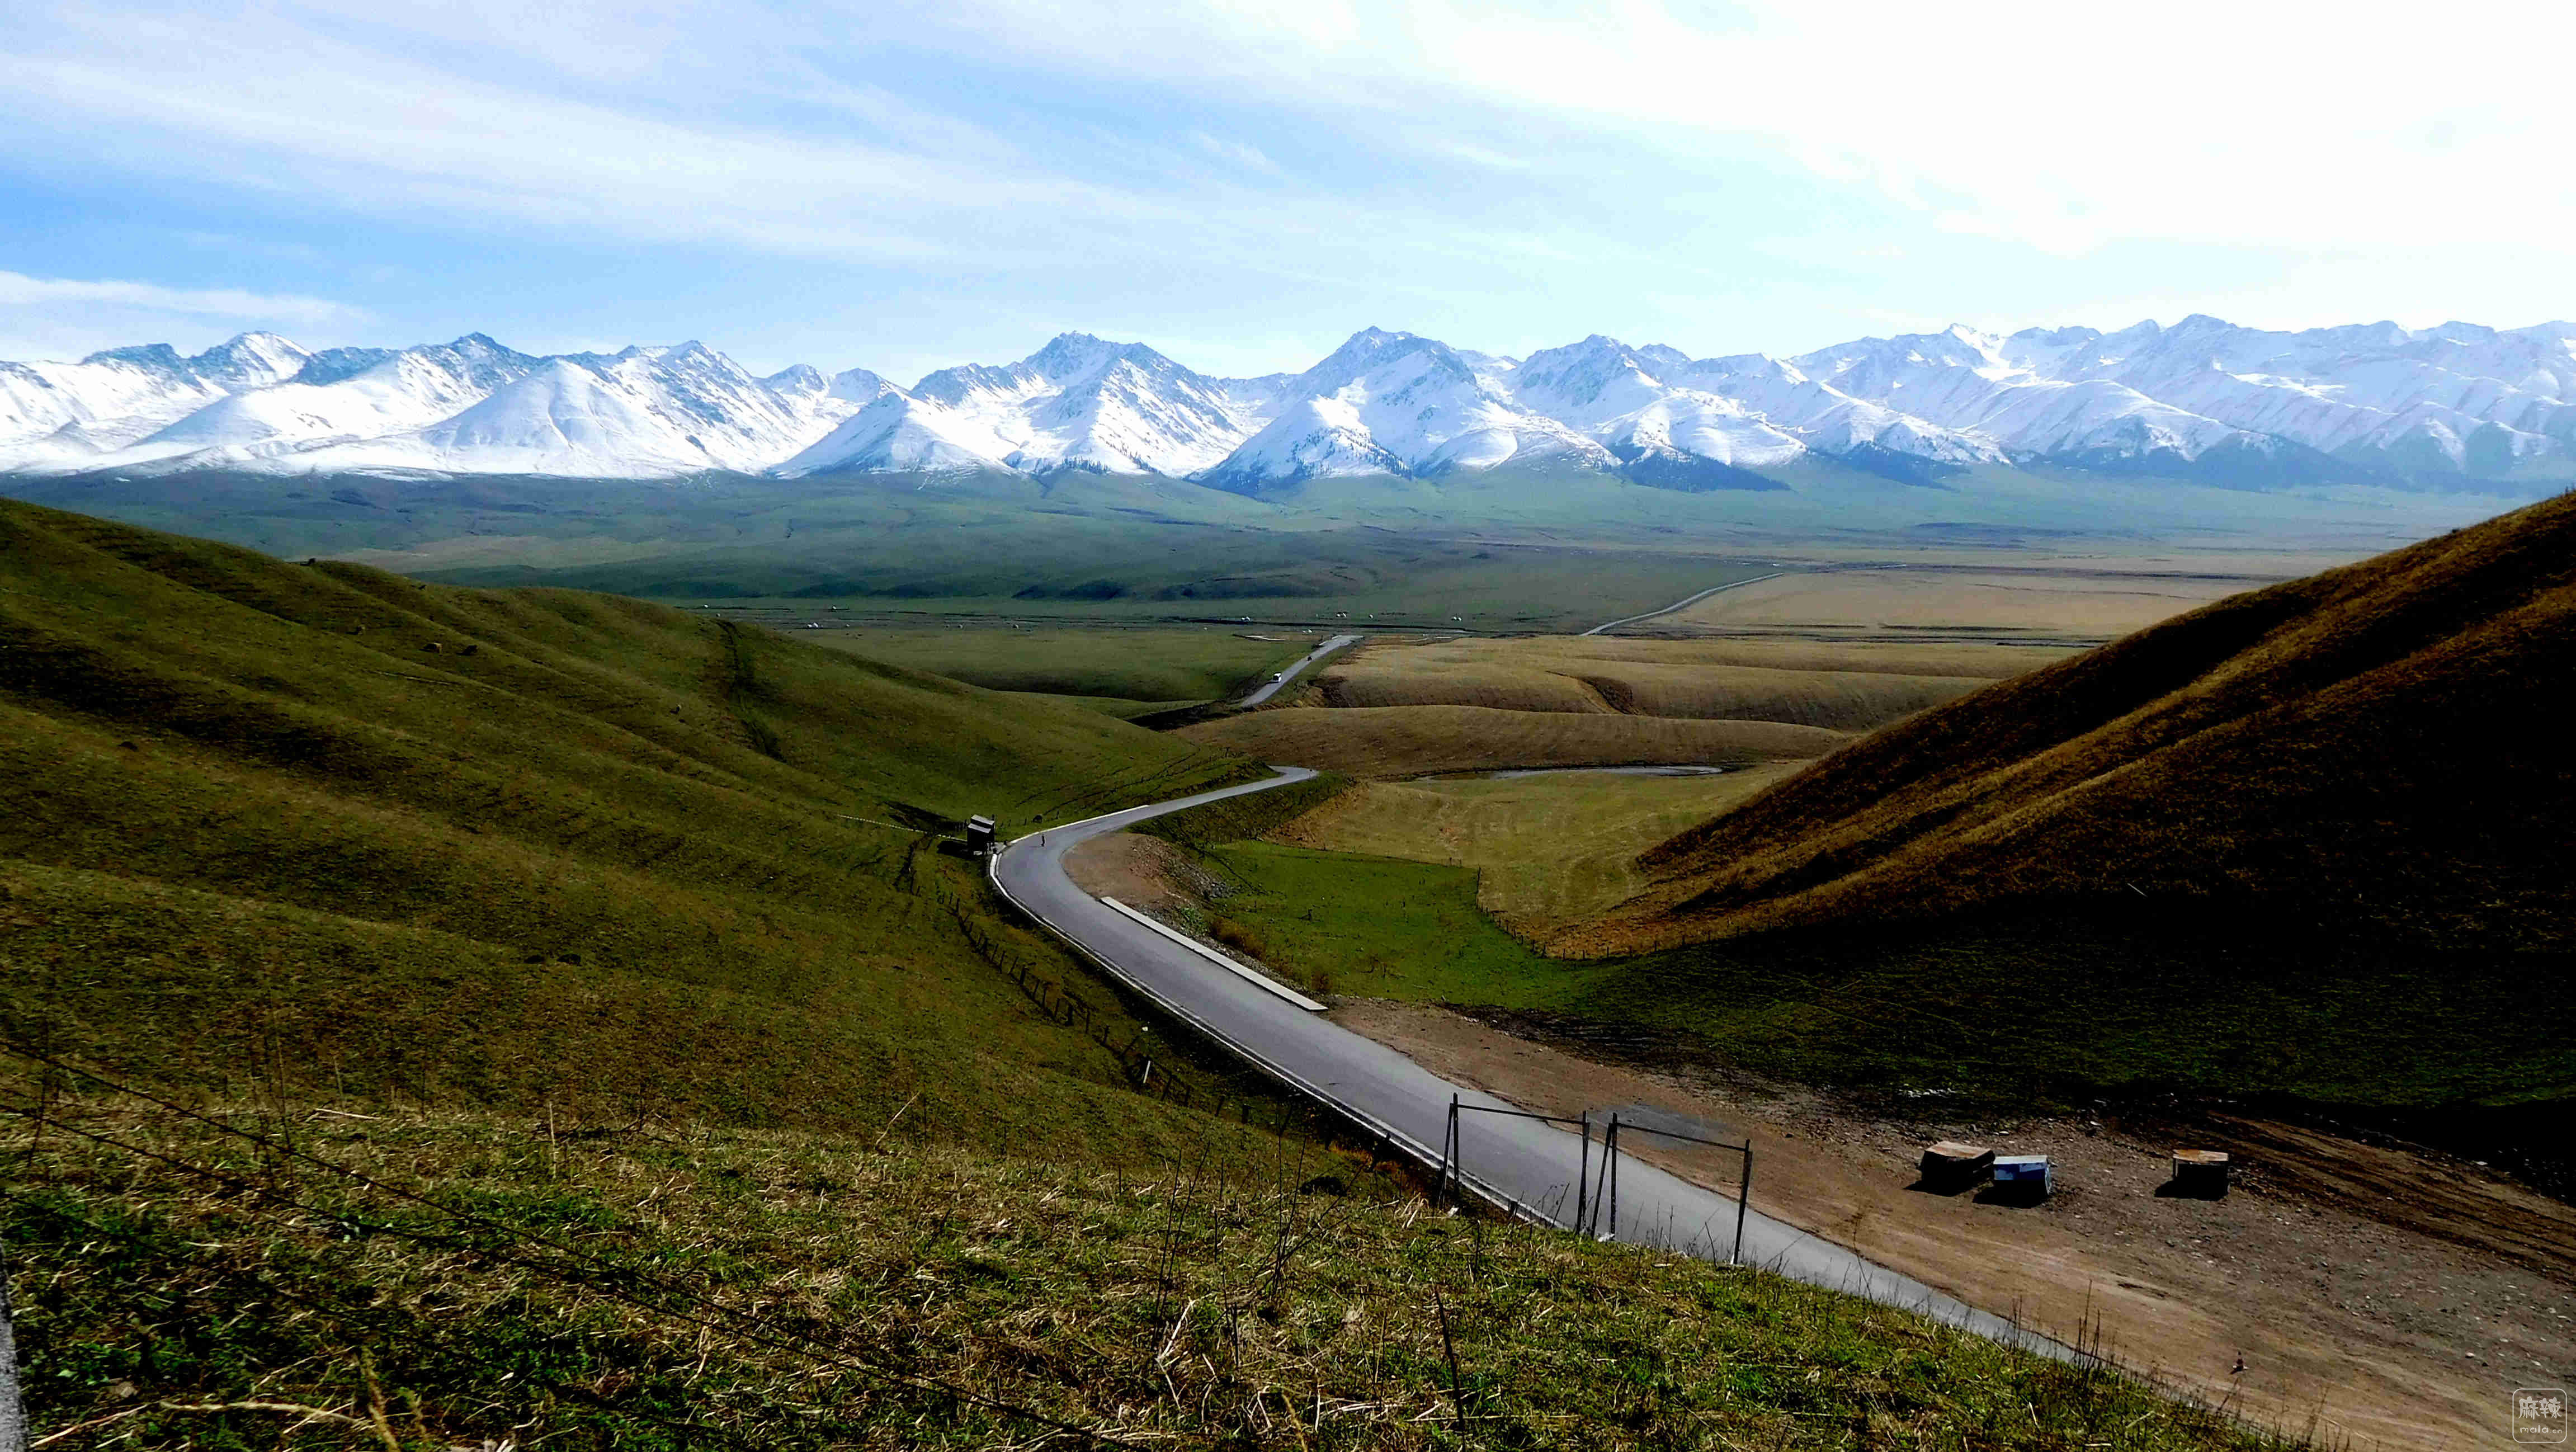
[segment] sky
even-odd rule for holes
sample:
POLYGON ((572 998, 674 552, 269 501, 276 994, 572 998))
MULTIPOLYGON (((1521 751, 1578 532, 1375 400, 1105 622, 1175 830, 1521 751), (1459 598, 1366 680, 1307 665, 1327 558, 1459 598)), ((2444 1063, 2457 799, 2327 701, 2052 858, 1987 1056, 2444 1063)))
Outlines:
POLYGON ((1189 366, 1224 376, 1301 369, 1372 324, 1514 355, 1598 332, 1693 353, 1795 353, 1856 336, 1945 327, 2119 326, 2204 312, 2263 327, 2465 319, 2504 327, 2576 316, 2576 199, 2560 122, 2576 5, 2279 3, 1781 3, 1224 0, 1158 10, 1129 0, 869 0, 865 3, 655 0, 208 0, 172 5, 17 0, 0 12, 0 358, 56 358, 145 341, 195 350, 255 327, 317 346, 441 341, 475 330, 532 353, 700 339, 754 368, 864 366, 906 381, 941 365, 1015 360, 1066 329, 1149 342, 1189 366))

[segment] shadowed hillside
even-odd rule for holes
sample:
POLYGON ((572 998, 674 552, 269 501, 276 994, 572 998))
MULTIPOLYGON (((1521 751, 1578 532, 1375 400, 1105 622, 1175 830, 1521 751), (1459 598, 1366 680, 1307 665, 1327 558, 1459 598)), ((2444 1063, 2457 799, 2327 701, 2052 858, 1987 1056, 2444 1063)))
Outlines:
POLYGON ((1966 915, 2135 904, 2168 921, 2230 921, 2444 951, 2560 955, 2576 922, 2565 827, 2576 788, 2559 694, 2576 647, 2576 498, 2563 498, 2341 570, 2231 598, 2056 666, 1999 684, 1866 738, 1762 796, 1645 854, 1655 887, 1600 926, 1600 939, 1632 950, 1800 925, 1915 922, 1966 915))

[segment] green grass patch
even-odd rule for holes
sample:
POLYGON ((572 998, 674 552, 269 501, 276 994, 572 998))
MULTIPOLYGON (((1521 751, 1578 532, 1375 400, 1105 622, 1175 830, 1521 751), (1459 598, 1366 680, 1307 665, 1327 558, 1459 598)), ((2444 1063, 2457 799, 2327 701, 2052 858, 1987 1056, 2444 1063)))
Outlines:
POLYGON ((938 674, 995 690, 1079 698, 1109 698, 1150 710, 1239 695, 1306 654, 1319 641, 1306 635, 1262 641, 1222 627, 1116 628, 974 626, 891 626, 869 623, 811 633, 814 644, 888 663, 938 674))
POLYGON ((1257 842, 1236 842, 1201 849, 1198 860, 1238 889, 1219 900, 1214 911, 1247 929, 1270 950, 1263 958, 1322 992, 1527 1007, 1554 1007, 1574 1000, 1609 971, 1602 965, 1547 959, 1498 927, 1476 904, 1476 874, 1466 869, 1324 852, 1257 842))

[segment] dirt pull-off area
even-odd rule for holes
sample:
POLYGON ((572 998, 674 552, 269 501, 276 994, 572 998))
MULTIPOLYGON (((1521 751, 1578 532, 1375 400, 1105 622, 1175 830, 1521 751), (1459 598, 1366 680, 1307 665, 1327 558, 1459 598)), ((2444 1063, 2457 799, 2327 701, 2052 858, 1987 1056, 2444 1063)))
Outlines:
MULTIPOLYGON (((1691 1064, 1612 1063, 1542 1020, 1503 1016, 1520 1034, 1432 1006, 1345 999, 1332 1017, 1451 1078, 1535 1110, 1566 1115, 1642 1106, 1713 1121, 1750 1138, 1756 1159, 1752 1205, 1977 1305, 2072 1339, 2090 1325, 2122 1364, 2324 1445, 2486 1447, 2511 1444, 2510 1392, 2576 1384, 2576 1211, 2454 1161, 2357 1143, 2308 1129, 2236 1118, 2198 1121, 2176 1139, 2175 1126, 2122 1120, 1897 1124, 1817 1097, 1691 1064), (2052 1157, 2058 1194, 2026 1209, 1916 1189, 1920 1147, 1942 1137, 2052 1157), (2233 1193, 2215 1202, 2160 1194, 2174 1147, 2231 1149, 2242 1167, 2233 1193)), ((1734 1156, 1680 1149, 1639 1149, 1640 1156, 1732 1193, 1734 1156)))

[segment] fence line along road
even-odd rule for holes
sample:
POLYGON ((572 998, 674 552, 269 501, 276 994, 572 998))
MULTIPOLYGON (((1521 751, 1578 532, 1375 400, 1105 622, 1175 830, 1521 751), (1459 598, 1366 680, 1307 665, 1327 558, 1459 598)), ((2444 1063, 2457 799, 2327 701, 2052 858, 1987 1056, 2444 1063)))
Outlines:
MULTIPOLYGON (((1021 837, 988 859, 989 879, 1007 901, 1066 941, 1118 981, 1292 1092, 1312 1099, 1431 1173, 1442 1169, 1476 1195, 1533 1221, 1570 1229, 1586 1156, 1578 1136, 1533 1119, 1490 1113, 1448 1134, 1451 1103, 1504 1112, 1518 1108, 1497 1098, 1451 1083, 1399 1053, 1290 1003, 1116 910, 1074 885, 1064 868, 1064 855, 1080 843, 1170 812, 1312 778, 1306 768, 1278 767, 1272 779, 1102 815, 1021 837)), ((2066 1347, 1755 1210, 1743 1215, 1743 1259, 1794 1278, 1903 1307, 1987 1337, 2056 1356, 2073 1355, 2066 1347)), ((1737 1201, 1632 1159, 1619 1170, 1621 1240, 1723 1261, 1739 1214, 1737 1201)))

